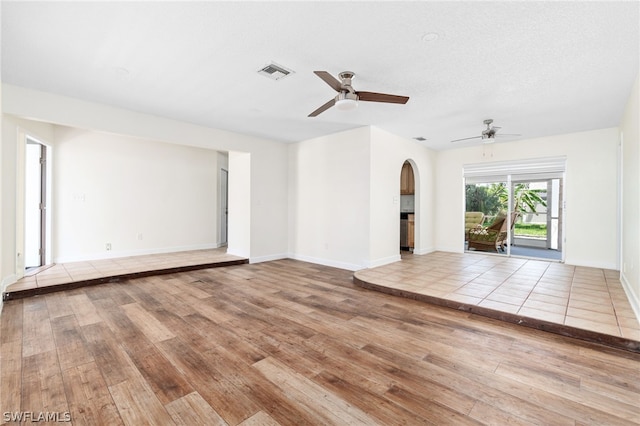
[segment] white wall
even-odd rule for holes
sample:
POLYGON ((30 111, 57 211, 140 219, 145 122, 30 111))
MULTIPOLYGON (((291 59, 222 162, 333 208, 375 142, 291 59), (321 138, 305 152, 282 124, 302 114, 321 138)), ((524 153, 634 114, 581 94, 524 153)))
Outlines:
POLYGON ((413 141, 395 135, 372 126, 371 134, 370 229, 370 265, 374 266, 388 263, 393 260, 399 260, 400 229, 399 225, 400 213, 400 176, 403 162, 409 159, 412 164, 416 189, 415 200, 415 244, 414 253, 423 254, 433 251, 434 244, 433 223, 434 201, 434 164, 435 152, 413 141))
POLYGON ((369 181, 370 131, 368 126, 289 145, 289 202, 290 206, 289 245, 289 257, 352 270, 362 269, 369 261, 369 181))
POLYGON ((0 227, 2 233, 1 250, 2 258, 0 259, 2 276, 0 277, 1 289, 14 282, 22 276, 24 271, 23 255, 17 247, 22 247, 24 239, 24 221, 18 221, 17 217, 24 217, 24 156, 20 162, 23 166, 19 168, 19 153, 24 154, 24 135, 28 134, 45 143, 50 143, 53 139, 53 127, 49 124, 24 120, 5 114, 2 117, 2 143, 1 147, 2 157, 1 175, 2 183, 0 194, 2 205, 2 220, 0 227))
POLYGON ((636 80, 628 101, 620 126, 620 132, 623 140, 622 149, 622 230, 621 240, 622 252, 621 280, 638 318, 640 318, 640 75, 636 80))
MULTIPOLYGON (((4 231, 3 204, 2 200, 4 192, 3 189, 3 172, 4 168, 3 157, 3 124, 4 120, 2 112, 2 102, 0 101, 0 293, 4 292, 5 285, 3 281, 5 276, 3 263, 4 259, 4 247, 5 243, 4 236, 4 231)), ((2 86, 0 83, 0 100, 2 97, 2 86)), ((1 298, 0 299, 0 312, 1 312, 3 305, 1 298)), ((0 81, 1 83, 1 70, 0 72, 0 81)), ((1 59, 0 61, 0 71, 1 69, 1 59)), ((2 6, 0 4, 0 11, 2 6)))
MULTIPOLYGON (((250 182, 251 206, 250 226, 251 232, 251 262, 269 261, 287 257, 288 237, 288 144, 258 143, 251 150, 251 178, 250 182)), ((232 175, 234 169, 230 167, 232 175)))
MULTIPOLYGON (((194 125, 187 123, 134 112, 71 98, 10 85, 3 85, 2 90, 3 113, 21 117, 28 117, 32 120, 153 141, 196 147, 219 151, 233 151, 251 154, 248 163, 250 178, 244 187, 235 189, 250 195, 251 209, 236 207, 234 220, 242 225, 250 237, 250 242, 242 235, 229 234, 229 247, 250 255, 250 261, 256 261, 286 256, 287 248, 287 146, 282 143, 194 125)), ((3 210, 15 209, 15 174, 3 168, 2 197, 3 210)), ((3 128, 3 167, 6 161, 4 154, 15 159, 15 137, 6 141, 4 135, 11 132, 3 128)), ((10 250, 3 250, 3 265, 12 263, 15 250, 15 240, 6 242, 3 237, 3 245, 10 250)), ((14 233, 16 221, 14 216, 3 219, 3 231, 14 233)), ((230 181, 234 173, 233 166, 230 161, 230 181)), ((12 272, 3 270, 3 279, 12 272)))
POLYGON ((218 180, 216 151, 72 128, 56 126, 54 147, 53 178, 53 254, 55 263, 93 259, 217 247, 217 200, 218 180), (111 243, 111 251, 106 250, 106 243, 111 243))
POLYGON ((433 152, 416 143, 374 127, 364 127, 290 145, 289 149, 290 203, 290 257, 353 270, 376 266, 400 260, 400 176, 403 162, 409 158, 414 164, 417 194, 416 253, 428 253, 433 247, 433 152))
POLYGON ((606 129, 512 142, 493 144, 439 152, 437 159, 436 206, 436 245, 439 250, 463 252, 463 214, 464 210, 462 170, 464 164, 560 156, 567 156, 566 180, 565 185, 566 212, 565 230, 566 242, 564 246, 566 264, 618 269, 617 250, 617 163, 618 129, 606 129))
POLYGON ((234 172, 229 174, 229 220, 228 227, 230 236, 227 253, 244 257, 250 257, 251 253, 251 157, 249 153, 230 151, 229 154, 229 168, 234 172))

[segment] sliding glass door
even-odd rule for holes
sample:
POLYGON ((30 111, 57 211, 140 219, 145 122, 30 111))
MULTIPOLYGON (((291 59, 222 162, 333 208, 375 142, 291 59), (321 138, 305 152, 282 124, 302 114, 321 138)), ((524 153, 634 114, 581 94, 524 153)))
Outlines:
POLYGON ((476 165, 465 166, 465 237, 464 246, 466 251, 480 251, 502 255, 549 259, 559 261, 563 260, 563 189, 564 159, 553 159, 515 163, 487 163, 476 165))
MULTIPOLYGON (((560 251, 563 247, 561 238, 562 232, 562 206, 560 201, 562 194, 562 178, 547 178, 549 179, 513 182, 514 203, 515 209, 521 213, 514 229, 514 245, 560 251)), ((552 253, 548 255, 553 257, 552 253)))

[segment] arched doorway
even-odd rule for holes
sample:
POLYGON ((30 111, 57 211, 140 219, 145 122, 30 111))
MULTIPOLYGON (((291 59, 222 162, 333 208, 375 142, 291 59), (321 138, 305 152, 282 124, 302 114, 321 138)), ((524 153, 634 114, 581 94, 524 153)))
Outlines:
POLYGON ((416 188, 418 184, 415 171, 414 166, 410 160, 406 160, 403 164, 400 176, 400 252, 413 252, 416 246, 416 188))

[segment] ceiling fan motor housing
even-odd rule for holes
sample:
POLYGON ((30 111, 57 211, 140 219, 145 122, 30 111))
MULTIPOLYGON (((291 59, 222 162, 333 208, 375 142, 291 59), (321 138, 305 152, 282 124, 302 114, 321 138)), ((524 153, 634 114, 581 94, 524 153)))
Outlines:
POLYGON ((493 119, 487 119, 482 122, 488 127, 486 129, 482 131, 482 139, 493 138, 494 138, 498 128, 495 128, 490 125, 493 123, 493 119))
POLYGON ((346 91, 341 91, 336 97, 336 101, 347 100, 357 101, 359 99, 358 98, 357 94, 346 91))
POLYGON ((355 75, 356 74, 350 71, 344 71, 339 74, 340 79, 342 80, 342 84, 346 86, 351 86, 351 83, 352 79, 355 75))

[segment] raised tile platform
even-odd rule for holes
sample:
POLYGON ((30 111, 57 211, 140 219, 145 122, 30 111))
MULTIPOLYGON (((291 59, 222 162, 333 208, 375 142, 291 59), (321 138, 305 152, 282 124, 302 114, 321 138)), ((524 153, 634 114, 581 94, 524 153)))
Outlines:
POLYGON ((361 287, 480 315, 533 328, 633 351, 640 352, 640 325, 621 285, 618 271, 572 266, 559 263, 471 253, 464 254, 436 252, 421 256, 404 254, 402 261, 376 268, 359 271, 354 274, 354 282, 361 287))
POLYGON ((227 254, 225 248, 220 249, 200 250, 107 259, 49 265, 32 271, 28 271, 24 278, 13 284, 8 286, 3 295, 3 301, 32 296, 110 282, 143 277, 242 264, 248 263, 248 259, 227 254))

